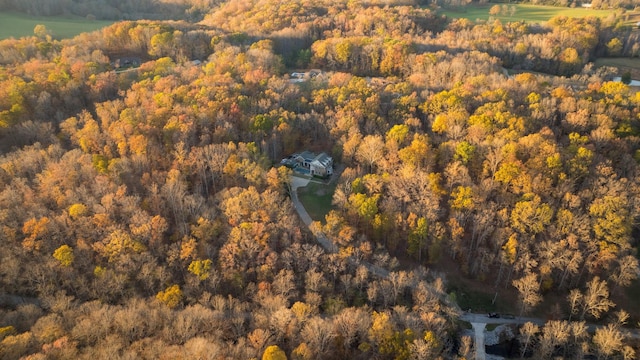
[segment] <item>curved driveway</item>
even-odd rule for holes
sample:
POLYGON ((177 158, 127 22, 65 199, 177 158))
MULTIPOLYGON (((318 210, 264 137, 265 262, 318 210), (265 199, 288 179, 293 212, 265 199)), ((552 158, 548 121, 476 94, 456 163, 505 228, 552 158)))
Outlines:
MULTIPOLYGON (((297 193, 297 188, 307 186, 310 181, 309 179, 299 177, 295 176, 291 176, 291 199, 297 212, 304 223, 308 227, 310 227, 313 221, 312 219, 298 198, 297 193)), ((337 253, 338 251, 337 246, 323 235, 321 234, 316 234, 317 240, 320 244, 327 252, 332 253, 337 253)))
MULTIPOLYGON (((484 342, 484 331, 486 324, 522 324, 529 322, 542 326, 546 323, 544 320, 539 318, 517 317, 513 319, 497 318, 489 318, 487 314, 467 313, 463 313, 460 317, 461 320, 471 323, 475 333, 476 360, 483 360, 486 358, 484 342)), ((307 186, 311 179, 303 178, 294 175, 290 177, 291 185, 291 199, 296 210, 303 222, 308 228, 313 223, 312 219, 298 198, 297 193, 297 188, 307 186)), ((321 233, 315 235, 318 242, 328 253, 338 253, 338 247, 321 233)), ((379 277, 385 278, 389 276, 389 271, 373 264, 366 262, 359 262, 363 265, 373 274, 379 277)), ((637 331, 627 330, 624 335, 634 338, 639 338, 640 336, 637 331)), ((589 325, 593 328, 591 331, 595 330, 595 326, 589 325)), ((355 262, 357 260, 351 259, 355 262)))

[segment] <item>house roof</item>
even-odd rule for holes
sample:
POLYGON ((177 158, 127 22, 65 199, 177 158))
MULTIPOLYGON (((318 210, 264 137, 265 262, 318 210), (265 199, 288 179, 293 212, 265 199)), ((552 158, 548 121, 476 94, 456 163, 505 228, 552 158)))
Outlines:
POLYGON ((323 165, 324 167, 328 167, 331 166, 332 161, 333 161, 331 157, 326 154, 326 153, 323 152, 321 153, 315 157, 313 161, 316 162, 316 161, 323 165))
POLYGON ((310 162, 314 160, 315 156, 315 154, 309 151, 303 151, 302 153, 298 154, 298 156, 303 158, 305 161, 310 162))

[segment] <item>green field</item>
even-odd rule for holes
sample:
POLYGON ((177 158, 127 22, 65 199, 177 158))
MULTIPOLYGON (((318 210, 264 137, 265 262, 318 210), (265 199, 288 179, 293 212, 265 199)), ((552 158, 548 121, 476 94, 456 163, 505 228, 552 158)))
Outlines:
MULTIPOLYGON (((585 17, 589 16, 606 17, 614 13, 614 10, 595 10, 583 8, 574 8, 520 4, 503 4, 510 8, 514 6, 516 10, 514 14, 501 14, 494 17, 495 19, 499 19, 504 22, 511 22, 520 21, 542 23, 548 21, 550 18, 561 15, 569 17, 585 17)), ((472 21, 490 19, 489 10, 494 4, 490 4, 483 5, 469 5, 460 10, 441 10, 442 13, 451 18, 466 18, 472 21)))
POLYGON ((9 12, 0 12, 0 40, 13 37, 16 38, 33 35, 34 27, 39 24, 45 25, 55 39, 71 38, 83 32, 89 32, 111 25, 113 21, 90 20, 79 17, 64 17, 60 16, 52 17, 34 17, 19 13, 9 12))

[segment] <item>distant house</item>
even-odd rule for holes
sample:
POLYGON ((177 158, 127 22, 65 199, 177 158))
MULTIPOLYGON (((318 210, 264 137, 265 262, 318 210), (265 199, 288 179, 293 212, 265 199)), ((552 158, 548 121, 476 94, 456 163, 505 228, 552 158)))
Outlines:
POLYGON ((141 63, 142 62, 140 58, 136 57, 124 57, 117 59, 115 62, 115 68, 135 68, 140 67, 141 63))
POLYGON ((320 70, 314 69, 312 69, 306 72, 293 72, 291 73, 289 78, 289 82, 294 83, 299 83, 304 82, 322 75, 324 73, 320 70))
POLYGON ((333 175, 333 158, 323 152, 317 155, 309 151, 302 151, 304 152, 294 154, 282 160, 281 163, 290 167, 296 172, 313 176, 326 177, 333 175))

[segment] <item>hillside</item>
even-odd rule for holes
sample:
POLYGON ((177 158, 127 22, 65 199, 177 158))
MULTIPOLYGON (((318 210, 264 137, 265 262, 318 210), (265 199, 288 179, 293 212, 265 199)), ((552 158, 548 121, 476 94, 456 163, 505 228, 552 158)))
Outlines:
POLYGON ((200 358, 207 359, 428 359, 475 358, 474 339, 468 336, 461 309, 535 316, 539 321, 517 327, 512 356, 634 358, 639 343, 623 335, 640 321, 637 305, 640 132, 640 94, 623 83, 610 81, 616 70, 592 65, 599 58, 634 56, 637 32, 604 19, 555 17, 544 24, 481 22, 441 17, 435 9, 413 1, 314 1, 230 0, 209 8, 195 19, 121 21, 97 31, 58 41, 39 29, 33 36, 0 41, 0 265, 0 336, 0 359, 200 358), (330 156, 336 173, 331 179, 311 178, 318 158, 325 167, 330 156), (307 226, 299 216, 298 195, 316 221, 307 226), (291 175, 315 181, 292 194, 291 175))

